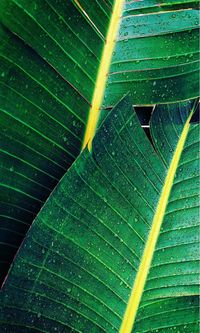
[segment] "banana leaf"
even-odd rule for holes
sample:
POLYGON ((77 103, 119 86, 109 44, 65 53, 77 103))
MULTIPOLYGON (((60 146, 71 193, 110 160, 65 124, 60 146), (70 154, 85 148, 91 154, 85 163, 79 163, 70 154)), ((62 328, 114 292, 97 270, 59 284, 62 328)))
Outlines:
POLYGON ((80 11, 74 2, 70 1, 49 2, 43 1, 34 2, 30 1, 19 2, 1 1, 0 8, 0 18, 3 23, 0 28, 0 37, 1 41, 0 52, 0 137, 1 145, 0 150, 1 184, 0 199, 0 236, 0 281, 4 278, 10 264, 22 240, 35 216, 55 186, 80 152, 87 120, 97 72, 103 47, 111 9, 110 5, 93 3, 93 11, 99 11, 98 19, 101 26, 101 35, 98 30, 80 11), (26 36, 20 33, 21 29, 26 31, 26 36), (99 7, 103 7, 100 13, 99 7))
POLYGON ((1 143, 0 152, 1 156, 0 203, 0 279, 3 279, 14 256, 31 223, 58 182, 79 154, 82 147, 94 133, 99 115, 99 108, 102 122, 110 109, 128 90, 133 103, 141 105, 182 100, 198 96, 198 1, 151 1, 135 2, 94 0, 90 1, 82 0, 36 0, 32 1, 20 0, 1 0, 0 9, 0 41, 0 137, 1 143), (99 99, 95 115, 96 119, 90 118, 97 98, 99 99))
POLYGON ((82 152, 55 189, 33 223, 13 263, 1 294, 0 332, 24 333, 31 332, 79 332, 162 333, 198 333, 198 261, 199 257, 198 244, 199 239, 198 228, 199 185, 198 170, 199 161, 198 138, 199 125, 190 122, 197 106, 195 100, 169 105, 157 106, 152 116, 150 125, 152 144, 141 127, 136 114, 132 108, 132 103, 127 96, 108 115, 94 139, 91 153, 87 148, 82 152))

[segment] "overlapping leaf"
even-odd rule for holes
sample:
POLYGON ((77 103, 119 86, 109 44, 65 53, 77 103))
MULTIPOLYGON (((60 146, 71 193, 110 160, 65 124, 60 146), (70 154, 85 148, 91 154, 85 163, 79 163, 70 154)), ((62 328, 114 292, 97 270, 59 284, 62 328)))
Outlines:
MULTIPOLYGON (((129 101, 125 99, 120 102, 106 119, 94 140, 92 154, 86 148, 61 181, 36 219, 13 265, 3 289, 1 299, 1 332, 71 332, 118 332, 121 325, 136 275, 140 268, 141 260, 169 168, 186 122, 195 106, 193 102, 187 102, 168 107, 160 106, 154 112, 151 123, 151 130, 156 152, 143 131, 129 101)), ((180 158, 153 258, 141 302, 132 332, 176 332, 198 333, 198 297, 198 228, 198 124, 190 124, 188 134, 180 158)))
MULTIPOLYGON (((0 50, 1 142, 1 219, 0 260, 3 277, 24 235, 30 224, 58 181, 80 152, 96 82, 97 75, 100 65, 108 28, 113 12, 113 1, 99 1, 73 0, 69 1, 41 0, 30 1, 22 0, 2 0, 0 7, 0 19, 2 24, 0 32, 1 45, 0 50)), ((108 76, 108 80, 102 107, 102 118, 113 105, 129 90, 135 104, 149 104, 174 101, 196 97, 198 93, 198 1, 185 1, 160 1, 124 2, 122 17, 119 21, 119 30, 108 76)))
POLYGON ((1 156, 1 181, 0 216, 1 221, 0 256, 0 272, 2 279, 14 255, 30 224, 58 181, 80 152, 97 73, 111 10, 111 4, 94 2, 89 12, 92 20, 94 13, 98 12, 98 20, 94 24, 84 16, 75 2, 53 1, 1 1, 0 9, 2 21, 8 26, 9 30, 3 26, 0 29, 1 46, 0 51, 0 90, 1 156))

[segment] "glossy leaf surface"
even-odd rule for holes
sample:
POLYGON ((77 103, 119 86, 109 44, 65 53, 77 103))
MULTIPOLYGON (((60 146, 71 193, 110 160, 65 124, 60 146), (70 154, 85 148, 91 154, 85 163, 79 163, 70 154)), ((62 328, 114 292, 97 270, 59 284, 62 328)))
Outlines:
MULTIPOLYGON (((143 131, 129 100, 124 99, 114 109, 106 119, 94 140, 92 153, 84 150, 56 188, 34 222, 16 258, 3 288, 1 299, 1 332, 8 332, 79 332, 118 332, 124 319, 124 315, 136 277, 141 268, 142 256, 152 228, 154 219, 170 168, 189 118, 195 107, 194 102, 187 102, 169 106, 160 106, 154 111, 151 122, 151 134, 157 153, 143 131)), ((163 219, 146 282, 132 332, 170 332, 198 333, 198 237, 198 136, 199 124, 188 124, 186 135, 177 165, 163 219)))
MULTIPOLYGON (((41 0, 30 1, 22 0, 2 0, 0 7, 0 20, 2 24, 0 31, 0 86, 1 160, 0 201, 1 209, 0 270, 3 278, 29 226, 55 186, 80 152, 87 127, 90 110, 97 83, 97 76, 106 46, 109 50, 109 42, 105 43, 109 26, 114 15, 114 1, 99 1, 73 0, 69 1, 41 0)), ((198 95, 198 1, 187 1, 132 1, 124 2, 121 18, 116 18, 119 29, 108 73, 107 88, 103 88, 106 82, 102 82, 103 101, 101 117, 103 120, 108 111, 128 90, 134 104, 150 104, 188 99, 198 95)))
POLYGON ((199 84, 198 77, 199 61, 198 38, 198 2, 184 1, 180 2, 176 1, 165 2, 165 1, 131 1, 125 3, 123 14, 121 19, 119 31, 108 77, 107 87, 103 104, 105 108, 116 103, 119 98, 129 90, 135 104, 149 104, 171 102, 199 96, 198 88, 199 84))
POLYGON ((30 224, 56 184, 80 152, 92 96, 95 84, 95 80, 100 60, 111 9, 111 4, 94 2, 90 10, 91 17, 98 11, 98 21, 95 25, 85 17, 75 3, 71 1, 16 1, 1 1, 0 10, 1 21, 8 24, 9 30, 3 26, 0 27, 0 122, 1 130, 0 165, 1 169, 0 190, 0 280, 2 280, 30 224))

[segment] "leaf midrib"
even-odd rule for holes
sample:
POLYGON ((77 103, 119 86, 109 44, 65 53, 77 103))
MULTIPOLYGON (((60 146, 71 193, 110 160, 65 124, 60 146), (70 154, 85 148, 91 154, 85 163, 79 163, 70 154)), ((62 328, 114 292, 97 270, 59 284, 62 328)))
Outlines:
POLYGON ((179 163, 184 146, 186 141, 190 126, 190 121, 194 112, 192 110, 184 126, 181 134, 166 176, 164 184, 153 220, 152 225, 143 254, 141 261, 134 283, 129 299, 125 312, 120 330, 120 333, 131 333, 133 328, 139 306, 143 293, 146 281, 154 253, 156 244, 160 233, 160 229, 164 218, 170 194, 173 184, 174 179, 179 163))
MULTIPOLYGON (((102 102, 104 95, 107 79, 107 77, 111 63, 112 57, 116 42, 116 37, 118 30, 122 11, 124 2, 124 0, 116 0, 114 6, 108 31, 106 38, 106 40, 101 59, 100 66, 98 71, 96 83, 92 100, 92 105, 90 109, 87 125, 85 132, 85 135, 83 143, 83 149, 88 145, 90 151, 92 147, 92 141, 95 134, 96 129, 99 117, 99 112, 102 102)), ((74 1, 77 2, 77 0, 74 1)))

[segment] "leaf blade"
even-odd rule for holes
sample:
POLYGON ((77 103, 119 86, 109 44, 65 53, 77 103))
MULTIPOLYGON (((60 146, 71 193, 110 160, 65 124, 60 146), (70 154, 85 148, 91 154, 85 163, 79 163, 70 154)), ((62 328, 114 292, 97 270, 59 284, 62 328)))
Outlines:
MULTIPOLYGON (((9 312, 15 305, 13 324, 14 320, 28 329, 28 321, 33 320, 32 327, 36 329, 49 330, 55 327, 60 331, 72 328, 78 331, 110 332, 119 330, 145 246, 163 185, 167 169, 145 136, 129 102, 125 100, 121 102, 109 116, 94 140, 93 150, 92 154, 85 150, 70 169, 40 213, 32 227, 5 284, 2 299, 8 310, 3 310, 4 320, 10 323, 9 312), (139 159, 141 168, 137 167, 139 159), (37 319, 38 312, 42 315, 37 319), (64 299, 66 304, 61 304, 64 299), (60 309, 59 314, 55 309, 60 309)), ((190 218, 191 224, 197 225, 197 215, 184 213, 181 220, 179 206, 176 213, 180 217, 168 218, 172 207, 169 206, 163 225, 150 272, 134 327, 135 332, 139 331, 143 332, 160 330, 160 332, 170 331, 171 323, 187 330, 196 330, 197 311, 196 305, 197 299, 195 295, 197 275, 185 283, 184 274, 191 270, 195 273, 198 269, 195 263, 194 248, 190 244, 196 234, 196 229, 191 229, 191 234, 183 234, 182 227, 176 237, 177 250, 182 238, 189 236, 185 251, 178 251, 174 258, 172 239, 166 230, 171 228, 169 222, 177 228, 187 224, 190 218), (167 327, 167 312, 174 309, 172 314, 181 313, 176 318, 173 314, 167 327), (151 285, 154 277, 160 278, 160 284, 151 285), (164 277, 168 271, 172 277, 167 284, 164 277), (153 315, 150 328, 145 317, 153 315), (173 283, 174 274, 179 272, 180 278, 173 283), (185 315, 181 308, 183 300, 186 305, 185 315), (161 251, 166 246, 166 241, 172 250, 161 251), (163 313, 163 322, 159 321, 161 309, 163 313)), ((191 124, 190 134, 198 125, 191 124)), ((184 127, 184 122, 179 122, 180 129, 184 127)), ((175 183, 172 193, 177 193, 175 183)), ((191 111, 191 103, 187 107, 191 111)), ((185 151, 181 158, 185 158, 185 151)))

